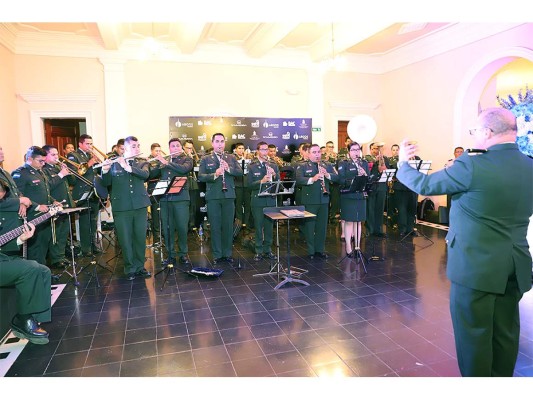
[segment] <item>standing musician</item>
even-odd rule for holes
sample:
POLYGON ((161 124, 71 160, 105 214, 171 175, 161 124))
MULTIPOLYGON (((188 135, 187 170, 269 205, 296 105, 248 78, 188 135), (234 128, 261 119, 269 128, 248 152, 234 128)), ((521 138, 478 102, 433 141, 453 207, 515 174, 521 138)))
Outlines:
MULTIPOLYGON (((393 186, 395 202, 394 200, 395 206, 398 210, 397 220, 398 222, 398 227, 400 236, 403 236, 409 233, 416 237, 416 233, 414 229, 416 218, 418 194, 410 189, 401 182, 395 179, 393 186)), ((415 155, 409 159, 412 160, 421 160, 419 156, 415 155)), ((398 148, 399 153, 399 145, 398 148)))
MULTIPOLYGON (((26 163, 22 166, 12 172, 12 176, 20 192, 32 200, 32 205, 28 210, 27 216, 29 220, 36 217, 38 213, 45 213, 49 211, 49 206, 53 203, 57 204, 51 195, 47 179, 42 170, 46 157, 46 153, 41 147, 35 146, 31 146, 26 154, 26 163)), ((46 260, 49 249, 52 242, 52 229, 51 222, 47 221, 39 226, 32 238, 28 240, 28 249, 27 258, 36 261, 40 264, 47 264, 46 260)))
MULTIPOLYGON (((52 145, 46 145, 42 147, 46 154, 46 163, 42 169, 46 176, 49 185, 51 196, 58 201, 65 207, 74 207, 74 202, 69 191, 68 182, 66 178, 71 172, 68 167, 64 164, 59 163, 59 158, 58 149, 52 145)), ((51 244, 50 251, 51 268, 64 268, 69 265, 68 261, 64 257, 67 240, 69 236, 69 219, 67 214, 59 216, 55 221, 56 238, 56 242, 51 244)))
MULTIPOLYGON (((20 226, 22 221, 21 217, 26 217, 28 206, 29 208, 32 204, 31 200, 27 197, 23 197, 11 175, 0 166, 0 178, 5 185, 4 190, 5 193, 4 198, 14 198, 19 199, 18 207, 6 207, 7 203, 0 203, 0 222, 3 232, 9 231, 20 226)), ((15 254, 19 253, 19 247, 15 242, 11 241, 4 246, 3 249, 4 253, 15 254)), ((0 145, 0 165, 4 162, 4 153, 2 148, 0 145)))
MULTIPOLYGON (((95 244, 95 236, 97 232, 97 221, 99 209, 99 201, 93 193, 93 188, 79 178, 72 175, 69 175, 69 184, 73 187, 72 192, 72 196, 77 206, 90 208, 79 213, 79 231, 81 250, 83 256, 90 256, 101 252, 95 244), (81 197, 85 192, 90 192, 89 198, 80 202, 81 197)), ((82 134, 79 139, 78 150, 68 154, 67 159, 79 165, 85 166, 87 168, 79 168, 77 172, 90 182, 94 182, 95 173, 93 166, 101 161, 96 156, 93 151, 93 141, 91 136, 86 134, 82 134)))
POLYGON ((284 167, 286 163, 278 156, 277 155, 277 148, 275 144, 268 144, 268 156, 271 162, 273 162, 277 164, 278 168, 284 167))
MULTIPOLYGON (((338 184, 334 182, 330 182, 330 198, 329 213, 329 217, 330 223, 340 216, 340 188, 338 184)), ((337 165, 338 158, 338 154, 334 150, 334 143, 331 141, 327 141, 325 148, 325 152, 322 156, 321 159, 334 165, 337 165)))
POLYGON ((299 164, 296 171, 296 183, 301 189, 301 204, 305 205, 305 210, 317 215, 313 218, 307 218, 304 223, 304 234, 307 244, 307 252, 311 259, 316 257, 324 259, 328 258, 325 248, 326 231, 328 218, 329 190, 331 181, 338 181, 338 175, 331 163, 320 161, 321 155, 319 144, 312 144, 309 150, 309 161, 305 162, 299 164))
MULTIPOLYGON (((149 164, 150 162, 150 172, 149 179, 147 183, 147 187, 149 194, 155 188, 160 176, 160 162, 158 159, 162 153, 160 143, 152 143, 149 164)), ((156 243, 156 238, 160 238, 160 212, 159 195, 158 197, 151 195, 150 198, 151 205, 150 206, 150 224, 153 243, 156 243)))
POLYGON ((213 153, 203 157, 200 162, 198 180, 207 183, 206 197, 207 209, 211 232, 211 246, 215 265, 225 261, 232 263, 233 259, 232 254, 233 222, 235 211, 235 189, 234 176, 243 176, 243 171, 234 156, 224 153, 225 143, 225 136, 221 133, 215 133, 212 138, 213 153))
POLYGON ((124 262, 124 270, 127 280, 133 280, 137 276, 145 278, 150 277, 151 273, 144 268, 145 256, 145 242, 147 226, 147 207, 151 205, 144 183, 148 178, 150 171, 150 164, 144 159, 137 157, 140 153, 140 145, 137 138, 129 135, 125 140, 125 155, 114 160, 106 160, 102 167, 102 180, 105 186, 110 186, 110 197, 117 236, 122 250, 122 255, 124 262))
MULTIPOLYGON (((354 238, 354 244, 355 250, 360 250, 360 243, 362 226, 361 222, 366 220, 366 192, 348 192, 340 194, 340 206, 341 220, 344 221, 345 247, 346 254, 350 257, 354 254, 351 242, 352 235, 354 238)), ((354 178, 358 176, 368 176, 369 172, 368 163, 361 158, 361 148, 360 144, 356 142, 351 142, 348 147, 348 158, 339 161, 338 168, 339 185, 347 184, 350 185, 354 178)))
POLYGON ((63 153, 64 157, 67 157, 67 155, 75 150, 74 144, 70 143, 65 143, 63 147, 63 153))
POLYGON ((368 229, 368 234, 380 237, 386 237, 386 233, 383 233, 383 216, 384 212, 387 187, 385 182, 379 183, 377 182, 381 176, 382 172, 389 167, 388 162, 384 155, 381 152, 383 145, 382 143, 371 143, 370 148, 371 154, 365 156, 365 159, 368 163, 370 170, 370 174, 376 182, 372 186, 372 190, 369 194, 367 199, 368 203, 367 218, 366 224, 368 229))
POLYGON ((250 226, 250 206, 251 192, 247 177, 248 171, 248 167, 250 160, 246 158, 244 143, 236 143, 234 152, 237 161, 243 171, 243 176, 238 176, 234 177, 236 194, 236 209, 235 213, 236 223, 249 228, 250 226))
MULTIPOLYGON (((48 333, 38 324, 51 321, 51 296, 50 292, 51 282, 51 274, 49 268, 32 260, 27 260, 5 254, 6 249, 19 246, 34 234, 35 228, 33 224, 25 224, 22 230, 22 234, 15 240, 10 241, 1 246, 0 259, 0 286, 9 286, 14 285, 16 289, 17 314, 12 318, 11 327, 14 335, 19 338, 26 339, 34 344, 45 344, 49 343, 48 333)), ((11 197, 6 197, 9 187, 4 180, 0 180, 0 209, 3 217, 6 216, 9 220, 9 226, 18 225, 18 216, 16 215, 12 218, 13 214, 6 215, 3 210, 9 209, 16 212, 23 204, 23 198, 11 197)), ((1 232, 5 234, 18 227, 13 228, 1 232)))
POLYGON ((200 159, 194 148, 193 140, 188 139, 184 142, 183 147, 185 154, 193 160, 193 170, 189 173, 188 180, 188 185, 190 201, 189 210, 189 230, 199 226, 201 222, 200 207, 200 192, 198 182, 197 172, 200 159))
MULTIPOLYGON (((189 218, 189 199, 188 182, 185 182, 180 192, 175 194, 169 194, 165 195, 160 199, 162 223, 162 229, 164 233, 165 246, 168 252, 168 258, 162 263, 165 265, 176 263, 176 254, 179 258, 179 262, 183 264, 189 264, 187 238, 189 218), (174 247, 175 239, 174 232, 177 231, 178 237, 178 251, 177 254, 174 247)), ((193 168, 193 163, 191 158, 184 153, 180 140, 176 138, 169 139, 169 160, 159 154, 156 158, 160 164, 158 169, 160 178, 169 181, 176 176, 188 178, 189 174, 193 168)))
MULTIPOLYGON (((395 173, 391 180, 387 181, 388 192, 386 198, 387 218, 387 222, 396 230, 398 226, 398 221, 397 196, 395 184, 398 182, 395 173)), ((388 158, 389 167, 392 169, 397 169, 398 156, 399 152, 399 145, 394 143, 391 147, 391 157, 388 158)))
POLYGON ((266 217, 263 212, 263 207, 269 207, 276 206, 276 200, 275 196, 258 196, 261 183, 265 183, 271 181, 279 180, 279 171, 278 167, 275 163, 271 162, 267 154, 269 150, 267 142, 258 142, 257 149, 257 161, 250 164, 247 178, 249 187, 251 188, 251 205, 255 228, 255 252, 254 261, 258 261, 263 258, 274 259, 275 255, 272 252, 271 248, 273 240, 273 221, 266 217))

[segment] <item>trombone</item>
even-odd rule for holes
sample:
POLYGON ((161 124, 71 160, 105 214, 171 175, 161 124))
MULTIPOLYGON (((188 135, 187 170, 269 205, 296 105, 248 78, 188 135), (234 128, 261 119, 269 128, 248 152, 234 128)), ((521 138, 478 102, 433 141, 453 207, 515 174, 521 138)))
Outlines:
MULTIPOLYGON (((93 144, 92 148, 104 158, 104 160, 108 159, 109 157, 95 146, 93 144)), ((93 151, 91 154, 96 158, 99 163, 102 163, 102 160, 96 155, 95 155, 93 151)))
MULTIPOLYGON (((73 161, 60 155, 59 154, 59 159, 72 165, 76 167, 77 171, 77 174, 82 175, 83 175, 87 172, 88 168, 89 168, 87 163, 82 163, 80 164, 73 161)), ((68 169, 72 172, 73 172, 73 170, 67 166, 68 169)))
MULTIPOLYGON (((71 168, 66 164, 62 162, 58 162, 59 165, 63 166, 73 175, 79 179, 86 184, 91 186, 95 186, 88 179, 84 177, 80 171, 81 169, 83 172, 83 168, 78 168, 78 170, 77 171, 71 168)), ((75 163, 70 160, 63 158, 65 157, 59 156, 59 158, 63 159, 73 164, 80 165, 80 164, 75 163)), ((86 172, 87 169, 85 169, 85 172, 82 173, 86 172)))

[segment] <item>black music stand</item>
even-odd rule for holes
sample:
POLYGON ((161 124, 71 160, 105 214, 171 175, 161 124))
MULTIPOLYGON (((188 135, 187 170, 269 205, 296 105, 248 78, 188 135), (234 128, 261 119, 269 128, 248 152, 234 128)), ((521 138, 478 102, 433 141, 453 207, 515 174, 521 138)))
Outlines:
MULTIPOLYGON (((414 160, 408 160, 408 164, 413 168, 426 175, 427 175, 430 169, 431 169, 431 165, 432 161, 414 160)), ((416 237, 423 237, 431 243, 423 248, 431 246, 434 242, 427 236, 418 230, 416 226, 418 224, 418 220, 417 216, 416 211, 414 216, 415 220, 412 230, 404 235, 399 242, 401 243, 408 237, 412 235, 416 237)))
MULTIPOLYGON (((390 210, 390 194, 389 183, 392 182, 396 174, 397 169, 387 169, 382 172, 382 177, 384 176, 385 177, 385 181, 387 185, 386 196, 387 221, 386 226, 387 226, 387 230, 388 232, 388 228, 389 224, 388 225, 389 219, 392 223, 392 217, 394 210, 390 210)), ((381 178, 380 181, 381 183, 381 178)))
MULTIPOLYGON (((157 206, 159 211, 158 216, 159 222, 158 220, 159 228, 159 242, 154 243, 155 239, 154 235, 152 235, 152 244, 146 247, 154 249, 154 251, 159 251, 162 253, 163 242, 162 233, 161 212, 161 208, 156 196, 159 196, 167 192, 169 184, 169 181, 165 180, 159 180, 154 187, 148 190, 148 194, 153 198, 155 203, 157 206)), ((152 213, 152 219, 154 214, 152 213)))
POLYGON ((79 212, 86 209, 86 207, 78 207, 74 208, 66 208, 61 211, 62 214, 68 214, 69 224, 70 245, 71 257, 70 265, 64 268, 64 270, 59 274, 59 278, 64 274, 71 276, 68 282, 74 278, 74 286, 80 286, 79 282, 77 278, 77 271, 76 273, 77 264, 75 258, 73 239, 72 224, 71 214, 74 213, 79 212), (67 268, 72 267, 72 273, 69 272, 67 268))
POLYGON ((263 209, 265 216, 277 223, 277 233, 276 237, 277 249, 277 260, 268 273, 256 274, 253 276, 278 275, 285 275, 285 278, 274 287, 275 291, 290 282, 299 283, 309 287, 309 283, 299 278, 305 273, 309 271, 291 266, 290 257, 291 257, 290 246, 290 219, 297 219, 315 217, 316 215, 306 211, 304 206, 284 206, 282 207, 266 207, 263 209), (287 220, 287 268, 283 269, 280 259, 279 230, 279 221, 287 220))
MULTIPOLYGON (((178 194, 186 183, 187 181, 187 177, 178 176, 174 176, 170 181, 163 179, 156 183, 156 187, 151 194, 168 196, 170 194, 178 194)), ((175 268, 173 263, 167 263, 164 268, 157 272, 154 276, 154 278, 161 273, 166 271, 164 280, 160 289, 161 292, 164 287, 169 275, 175 273, 175 268)), ((169 225, 169 221, 167 220, 166 229, 167 227, 167 238, 170 238, 169 232, 170 228, 169 225)), ((168 214, 168 201, 167 204, 167 218, 169 217, 168 214)), ((170 249, 166 249, 170 253, 170 249)), ((172 242, 171 246, 175 245, 172 242)), ((192 268, 192 262, 191 265, 192 268)))
MULTIPOLYGON (((84 270, 90 266, 93 266, 92 272, 87 272, 90 278, 87 284, 89 284, 93 277, 95 278, 97 284, 97 288, 101 286, 98 278, 97 270, 97 266, 104 269, 113 274, 113 271, 105 266, 100 264, 96 259, 94 252, 90 251, 92 252, 91 260, 89 263, 80 269, 80 273, 84 272, 84 270)), ((91 214, 90 199, 94 192, 92 189, 94 189, 94 186, 87 191, 83 193, 81 197, 76 203, 83 201, 86 201, 88 214, 89 226, 89 234, 91 238, 91 251, 93 246, 96 247, 96 245, 93 232, 92 233, 91 214)))
MULTIPOLYGON (((369 176, 365 175, 355 176, 349 184, 345 184, 343 189, 340 189, 340 193, 364 193, 369 180, 369 176)), ((355 242, 359 237, 359 222, 355 222, 356 230, 354 240, 354 245, 351 253, 345 255, 337 264, 338 265, 346 258, 352 259, 356 261, 360 260, 366 274, 367 272, 365 261, 368 262, 367 258, 361 250, 359 242, 359 246, 355 246, 355 242)))

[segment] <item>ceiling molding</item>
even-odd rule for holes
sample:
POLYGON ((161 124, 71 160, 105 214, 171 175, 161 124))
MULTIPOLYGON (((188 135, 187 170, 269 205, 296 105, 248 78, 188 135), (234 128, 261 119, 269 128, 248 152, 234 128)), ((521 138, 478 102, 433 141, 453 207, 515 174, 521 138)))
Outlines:
POLYGON ((247 39, 244 45, 247 55, 254 58, 259 58, 266 55, 273 48, 285 37, 297 27, 299 23, 292 23, 274 24, 264 23, 259 26, 257 30, 253 33, 251 37, 247 39))
POLYGON ((96 102, 98 98, 98 95, 93 95, 89 94, 83 95, 70 94, 64 95, 60 94, 34 93, 20 93, 16 96, 27 103, 46 103, 55 102, 76 103, 85 102, 83 103, 92 102, 96 102))
POLYGON ((10 24, 0 23, 0 44, 4 45, 5 47, 13 53, 15 53, 16 47, 16 30, 14 30, 10 24))

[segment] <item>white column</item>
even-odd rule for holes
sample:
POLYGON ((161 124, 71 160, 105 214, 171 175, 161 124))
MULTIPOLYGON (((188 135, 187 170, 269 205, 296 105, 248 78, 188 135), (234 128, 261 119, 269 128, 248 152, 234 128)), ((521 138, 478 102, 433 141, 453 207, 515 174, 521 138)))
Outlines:
POLYGON ((106 141, 106 149, 110 149, 113 144, 119 139, 128 136, 127 127, 126 85, 125 81, 124 68, 125 60, 109 59, 104 59, 100 58, 99 60, 102 64, 104 68, 105 101, 106 141))

